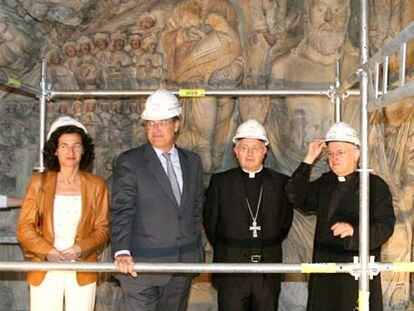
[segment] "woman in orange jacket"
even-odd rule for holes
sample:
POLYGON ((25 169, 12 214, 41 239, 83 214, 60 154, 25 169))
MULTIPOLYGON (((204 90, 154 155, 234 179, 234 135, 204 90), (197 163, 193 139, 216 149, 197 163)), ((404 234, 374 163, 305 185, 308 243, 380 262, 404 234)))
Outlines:
MULTIPOLYGON (((108 193, 104 180, 84 171, 91 166, 94 156, 94 145, 86 129, 81 123, 70 117, 60 117, 51 126, 43 152, 48 173, 37 174, 31 177, 23 202, 17 228, 17 233, 20 244, 24 251, 26 258, 33 261, 68 262, 73 261, 92 262, 97 261, 99 253, 109 238, 108 225, 109 212, 108 193)), ((93 311, 95 302, 96 284, 98 272, 52 271, 32 271, 27 273, 30 286, 30 307, 31 311, 44 310, 58 311, 63 309, 63 299, 65 302, 65 311, 93 311)))

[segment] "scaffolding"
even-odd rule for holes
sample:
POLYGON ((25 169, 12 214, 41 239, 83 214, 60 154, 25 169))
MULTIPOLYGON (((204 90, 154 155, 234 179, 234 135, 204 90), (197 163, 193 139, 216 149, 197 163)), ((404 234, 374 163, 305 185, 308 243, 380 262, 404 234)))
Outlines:
MULTIPOLYGON (((369 279, 383 271, 406 272, 414 272, 414 262, 383 263, 375 262, 374 258, 369 256, 369 174, 371 170, 369 166, 368 141, 368 112, 378 109, 412 96, 414 92, 414 81, 406 82, 406 60, 407 42, 414 38, 414 23, 411 24, 385 46, 369 59, 368 40, 368 9, 367 0, 360 0, 360 66, 342 85, 340 80, 339 63, 336 64, 335 80, 331 88, 322 90, 314 90, 310 89, 300 90, 210 90, 196 89, 172 90, 173 93, 182 97, 223 96, 289 96, 293 95, 328 96, 335 106, 335 122, 341 120, 341 108, 342 100, 348 96, 360 96, 361 152, 359 173, 360 177, 360 216, 359 232, 360 236, 359 257, 354 258, 354 263, 281 264, 220 264, 146 263, 135 264, 135 271, 140 272, 177 273, 331 273, 349 273, 359 280, 359 291, 358 310, 369 311, 369 279), (389 60, 396 52, 400 58, 398 87, 389 91, 389 60), (359 82, 359 91, 351 88, 359 82)), ((86 90, 66 91, 52 90, 46 80, 46 61, 42 60, 40 89, 38 89, 9 77, 5 78, 0 76, 0 84, 20 90, 25 93, 39 98, 39 164, 35 169, 39 171, 44 171, 42 152, 45 135, 46 104, 47 100, 62 98, 127 98, 151 95, 153 90, 124 91, 114 90, 86 90)), ((40 262, 0 262, 0 271, 68 270, 85 271, 110 272, 116 271, 113 263, 62 263, 40 262)))

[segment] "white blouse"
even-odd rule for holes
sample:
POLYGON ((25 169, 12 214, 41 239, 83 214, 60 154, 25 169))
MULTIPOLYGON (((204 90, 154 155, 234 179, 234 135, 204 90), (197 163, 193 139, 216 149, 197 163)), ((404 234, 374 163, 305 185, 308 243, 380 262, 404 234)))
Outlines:
POLYGON ((59 250, 62 250, 70 247, 74 245, 77 228, 81 216, 82 208, 82 202, 81 195, 55 195, 53 210, 54 238, 54 247, 59 250))

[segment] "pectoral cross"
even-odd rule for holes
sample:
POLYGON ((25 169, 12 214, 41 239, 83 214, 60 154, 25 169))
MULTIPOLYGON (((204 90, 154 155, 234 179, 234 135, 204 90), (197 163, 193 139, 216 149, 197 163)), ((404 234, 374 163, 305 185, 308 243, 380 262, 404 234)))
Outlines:
POLYGON ((254 238, 258 237, 258 231, 262 230, 261 229, 261 226, 257 226, 257 222, 255 221, 253 221, 252 224, 253 225, 249 227, 249 230, 252 231, 253 235, 254 238))

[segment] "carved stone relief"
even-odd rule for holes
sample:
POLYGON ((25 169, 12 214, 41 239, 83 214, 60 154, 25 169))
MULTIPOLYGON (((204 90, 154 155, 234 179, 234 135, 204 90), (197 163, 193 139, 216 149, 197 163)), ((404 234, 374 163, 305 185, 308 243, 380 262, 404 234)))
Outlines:
MULTIPOLYGON (((333 83, 336 57, 341 59, 343 79, 355 70, 358 63, 357 36, 358 1, 354 0, 146 0, 95 0, 69 1, 0 0, 0 74, 14 76, 36 87, 40 78, 39 61, 42 56, 48 60, 48 81, 55 90, 98 89, 117 89, 198 88, 215 89, 250 88, 255 89, 278 88, 296 89, 327 88, 333 83), (314 7, 320 3, 326 4, 323 14, 314 7)), ((304 156, 307 144, 313 139, 322 136, 333 122, 333 106, 328 98, 317 96, 290 96, 286 97, 206 97, 181 99, 183 114, 178 144, 200 153, 206 175, 235 166, 231 140, 238 123, 249 118, 255 118, 264 123, 270 138, 270 153, 266 164, 289 175, 304 156)), ((372 166, 391 185, 398 221, 394 236, 384 250, 384 261, 411 260, 412 220, 413 197, 412 158, 413 112, 409 102, 373 115, 371 136, 372 166)), ((122 151, 146 142, 145 128, 140 117, 145 98, 111 100, 86 98, 58 100, 47 103, 47 126, 60 115, 70 115, 83 122, 94 139, 96 150, 95 171, 111 185, 113 160, 122 151)), ((26 183, 37 160, 38 110, 36 101, 5 92, 0 94, 0 193, 23 195, 26 183)), ((370 0, 372 18, 370 33, 374 52, 414 18, 414 6, 410 0, 370 0)), ((285 262, 310 261, 313 236, 313 219, 296 213, 293 227, 284 245, 285 262)), ((411 300, 410 274, 389 274, 383 278, 385 306, 406 310, 411 300)), ((280 310, 305 310, 306 290, 305 276, 289 276, 282 290, 280 310)), ((98 289, 98 303, 100 310, 119 309, 120 295, 111 282, 98 289), (109 293, 114 297, 112 306, 104 297, 109 293)), ((344 119, 358 127, 358 100, 349 98, 344 105, 344 119)), ((10 230, 18 211, 13 211, 0 225, 10 230)), ((407 77, 411 78, 414 48, 409 45, 407 77)), ((322 161, 315 169, 315 176, 328 169, 322 161)), ((8 291, 2 287, 1 293, 8 299, 8 291)), ((210 307, 214 309, 214 304, 210 295, 210 307)))

